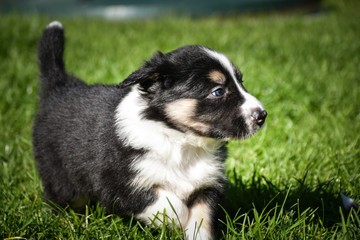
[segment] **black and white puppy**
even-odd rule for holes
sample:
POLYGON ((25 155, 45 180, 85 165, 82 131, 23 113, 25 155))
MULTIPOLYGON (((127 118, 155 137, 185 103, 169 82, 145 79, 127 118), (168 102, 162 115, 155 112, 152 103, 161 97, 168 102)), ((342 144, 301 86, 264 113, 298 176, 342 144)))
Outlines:
POLYGON ((165 214, 169 222, 173 221, 184 230, 187 238, 214 239, 218 216, 221 211, 218 204, 222 202, 224 195, 224 160, 226 156, 225 144, 227 140, 246 138, 261 128, 267 115, 262 104, 245 90, 242 83, 242 75, 230 60, 222 54, 202 46, 185 46, 165 54, 159 52, 117 86, 105 85, 88 85, 77 78, 66 73, 63 60, 64 42, 64 31, 60 22, 52 22, 44 31, 39 44, 38 55, 41 74, 41 86, 39 108, 33 131, 34 154, 44 186, 45 198, 63 207, 75 205, 82 199, 98 200, 108 211, 127 216, 133 215, 146 224, 162 224, 161 217, 152 221, 157 214, 165 214))

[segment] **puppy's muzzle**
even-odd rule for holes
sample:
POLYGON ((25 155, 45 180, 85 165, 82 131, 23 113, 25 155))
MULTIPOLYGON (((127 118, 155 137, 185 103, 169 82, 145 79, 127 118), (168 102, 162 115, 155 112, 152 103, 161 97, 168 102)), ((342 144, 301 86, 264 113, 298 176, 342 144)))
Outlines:
POLYGON ((257 109, 253 111, 251 115, 251 119, 254 123, 260 127, 265 123, 265 120, 267 116, 267 114, 266 110, 258 109, 257 109))

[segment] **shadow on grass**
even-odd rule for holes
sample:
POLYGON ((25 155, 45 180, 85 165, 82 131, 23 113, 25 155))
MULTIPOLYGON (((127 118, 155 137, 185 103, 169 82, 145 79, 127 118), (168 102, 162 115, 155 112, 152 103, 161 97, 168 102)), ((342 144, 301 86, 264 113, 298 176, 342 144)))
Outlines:
POLYGON ((323 226, 327 228, 331 228, 336 224, 341 222, 341 215, 338 208, 342 206, 340 195, 336 192, 335 181, 319 182, 315 184, 307 183, 307 173, 300 179, 296 179, 295 183, 291 184, 284 184, 280 187, 277 186, 263 176, 259 176, 255 171, 252 178, 249 182, 245 182, 234 173, 234 182, 227 187, 227 198, 225 208, 230 217, 234 217, 239 214, 248 213, 249 218, 253 218, 253 210, 254 208, 261 212, 264 209, 270 210, 278 206, 283 206, 285 211, 289 211, 294 210, 302 213, 309 209, 315 216, 316 221, 320 221, 323 226))
MULTIPOLYGON (((300 179, 296 179, 295 183, 291 184, 283 184, 279 187, 274 184, 263 176, 259 176, 255 171, 251 180, 244 182, 234 171, 233 182, 228 184, 226 192, 226 202, 224 208, 232 219, 237 215, 247 213, 250 218, 253 218, 253 211, 254 207, 258 211, 269 210, 282 205, 285 211, 289 211, 294 210, 303 212, 309 209, 315 214, 315 218, 321 220, 323 226, 329 228, 341 222, 341 216, 339 209, 342 205, 342 201, 340 196, 336 190, 335 181, 320 182, 313 184, 307 182, 307 173, 300 179)), ((85 214, 85 208, 62 208, 51 202, 46 202, 54 214, 64 213, 71 209, 78 213, 85 214)), ((87 204, 90 208, 92 214, 97 215, 105 214, 106 211, 102 212, 104 210, 97 201, 92 201, 87 204)), ((126 221, 132 221, 132 217, 121 217, 126 221)))

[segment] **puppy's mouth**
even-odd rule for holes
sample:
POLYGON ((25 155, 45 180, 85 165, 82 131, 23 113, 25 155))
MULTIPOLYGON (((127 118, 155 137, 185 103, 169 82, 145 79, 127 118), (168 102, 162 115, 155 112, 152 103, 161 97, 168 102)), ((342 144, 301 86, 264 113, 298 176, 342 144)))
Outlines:
POLYGON ((249 137, 253 135, 258 131, 265 125, 266 119, 268 114, 266 110, 262 108, 257 108, 257 109, 250 111, 251 112, 246 115, 248 116, 244 116, 246 120, 247 129, 248 129, 247 133, 243 135, 244 136, 239 138, 245 138, 249 137))
POLYGON ((245 139, 251 137, 265 125, 267 115, 268 115, 267 111, 261 108, 260 108, 253 111, 247 115, 246 116, 242 115, 240 119, 237 120, 239 121, 234 122, 233 126, 235 127, 234 131, 226 131, 226 130, 215 132, 214 131, 215 135, 214 137, 218 139, 218 140, 225 141, 245 139))
POLYGON ((258 110, 253 111, 250 117, 250 120, 252 123, 253 128, 257 129, 255 130, 261 129, 265 122, 265 120, 267 116, 268 115, 266 110, 260 109, 256 109, 258 110))

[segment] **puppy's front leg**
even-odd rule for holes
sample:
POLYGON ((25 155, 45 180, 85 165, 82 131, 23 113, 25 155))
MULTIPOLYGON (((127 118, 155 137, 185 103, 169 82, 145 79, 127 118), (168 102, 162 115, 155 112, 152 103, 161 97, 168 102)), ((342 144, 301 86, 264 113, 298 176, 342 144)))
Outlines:
POLYGON ((190 240, 190 239, 203 240, 214 239, 214 234, 212 228, 212 215, 210 206, 205 202, 201 201, 196 203, 191 207, 190 212, 189 218, 186 229, 186 238, 190 240))
POLYGON ((180 199, 173 193, 160 188, 157 188, 157 198, 153 204, 149 206, 141 213, 136 215, 136 217, 144 222, 149 225, 153 223, 156 225, 171 223, 173 220, 177 227, 184 226, 189 216, 188 208, 182 200, 180 199), (165 215, 166 222, 161 221, 165 215))

